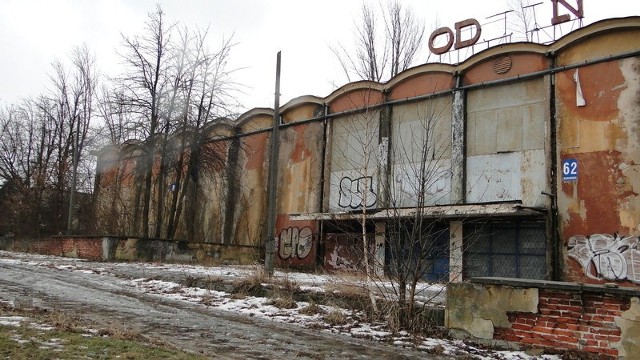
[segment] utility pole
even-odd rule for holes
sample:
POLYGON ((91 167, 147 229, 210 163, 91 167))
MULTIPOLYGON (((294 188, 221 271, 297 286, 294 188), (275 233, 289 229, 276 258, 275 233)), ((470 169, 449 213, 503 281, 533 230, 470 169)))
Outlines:
POLYGON ((279 107, 280 87, 280 75, 281 53, 280 50, 277 55, 275 93, 273 125, 270 143, 270 151, 267 188, 268 194, 267 206, 268 206, 266 238, 265 245, 265 269, 269 277, 273 275, 274 269, 275 243, 276 203, 279 150, 279 137, 280 115, 279 107))

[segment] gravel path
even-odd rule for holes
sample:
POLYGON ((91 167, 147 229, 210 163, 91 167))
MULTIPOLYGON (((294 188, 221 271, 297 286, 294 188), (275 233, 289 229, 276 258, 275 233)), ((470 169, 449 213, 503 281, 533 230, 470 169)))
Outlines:
MULTIPOLYGON (((107 328, 113 326, 140 333, 153 340, 163 342, 184 350, 204 354, 212 358, 251 359, 297 358, 304 359, 404 359, 427 358, 423 352, 332 334, 211 309, 202 306, 143 293, 129 286, 127 282, 107 272, 102 273, 70 271, 44 267, 28 262, 7 259, 6 255, 0 254, 0 299, 21 304, 27 304, 54 311, 67 312, 107 328)), ((100 268, 106 264, 83 262, 83 266, 100 268)), ((119 271, 127 271, 119 264, 119 271)))

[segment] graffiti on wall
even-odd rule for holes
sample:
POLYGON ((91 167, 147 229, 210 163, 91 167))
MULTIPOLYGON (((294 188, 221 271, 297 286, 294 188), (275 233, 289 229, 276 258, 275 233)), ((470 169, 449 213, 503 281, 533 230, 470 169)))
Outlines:
POLYGON ((638 248, 639 236, 633 236, 621 237, 616 234, 614 236, 606 234, 594 234, 590 236, 574 236, 569 239, 568 246, 568 255, 579 262, 588 278, 599 280, 603 279, 610 280, 628 280, 636 283, 640 283, 640 251, 638 248))
POLYGON ((280 257, 285 260, 291 258, 305 259, 311 252, 313 244, 313 233, 310 227, 305 227, 301 228, 295 227, 291 227, 281 230, 278 240, 278 253, 280 257))
POLYGON ((369 208, 376 204, 377 196, 373 189, 373 180, 371 176, 365 176, 360 178, 352 179, 348 177, 343 177, 340 182, 339 195, 339 207, 346 208, 357 209, 363 207, 369 208))

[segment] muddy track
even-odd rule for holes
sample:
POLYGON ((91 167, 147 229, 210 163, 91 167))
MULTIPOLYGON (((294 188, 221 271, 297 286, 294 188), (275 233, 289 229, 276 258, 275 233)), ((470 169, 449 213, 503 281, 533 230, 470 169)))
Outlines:
POLYGON ((426 353, 339 335, 310 330, 299 327, 216 310, 197 305, 143 293, 131 287, 124 281, 112 276, 81 272, 54 269, 21 263, 0 263, 0 299, 25 303, 52 311, 62 311, 106 328, 113 327, 140 333, 151 340, 172 345, 177 348, 206 355, 212 358, 247 359, 299 358, 316 359, 335 358, 344 359, 373 358, 380 359, 403 359, 426 358, 426 353))

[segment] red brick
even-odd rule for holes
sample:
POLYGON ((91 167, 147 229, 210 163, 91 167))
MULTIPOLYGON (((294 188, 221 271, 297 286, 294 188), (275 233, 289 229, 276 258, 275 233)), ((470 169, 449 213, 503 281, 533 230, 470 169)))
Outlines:
POLYGON ((620 335, 620 329, 608 329, 596 328, 592 328, 591 331, 591 333, 595 334, 604 335, 620 335))
POLYGON ((545 327, 539 326, 534 326, 531 330, 531 331, 544 334, 553 334, 553 330, 554 329, 545 327))
POLYGON ((527 331, 531 330, 533 327, 532 325, 528 325, 516 323, 511 325, 512 329, 518 330, 522 330, 527 331))
POLYGON ((559 324, 559 328, 570 330, 573 332, 579 331, 580 326, 575 323, 561 323, 563 324, 559 324))
MULTIPOLYGON (((605 347, 607 348, 602 349, 605 354, 614 356, 618 356, 618 349, 611 348, 609 347, 605 347)), ((606 345, 608 346, 608 344, 606 345)))
POLYGON ((555 316, 557 317, 561 315, 559 311, 555 310, 545 309, 540 309, 540 313, 544 315, 555 316))
POLYGON ((572 312, 581 314, 582 312, 582 307, 578 306, 571 306, 567 304, 558 307, 558 310, 572 312))
POLYGON ((571 337, 574 336, 574 332, 572 331, 557 328, 553 330, 553 334, 561 336, 571 337))
POLYGON ((595 340, 588 340, 587 343, 587 348, 591 347, 592 348, 599 348, 599 345, 600 347, 599 341, 595 340))

